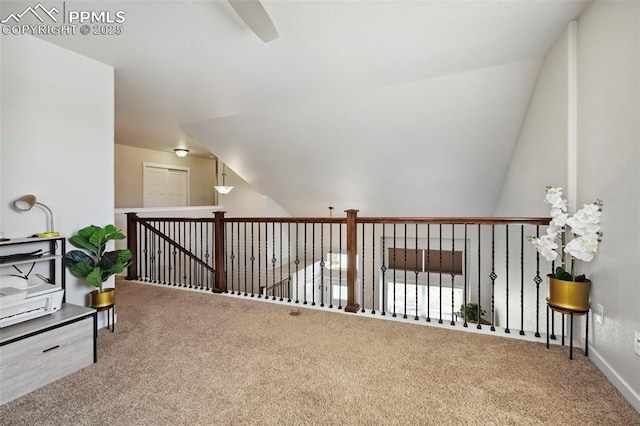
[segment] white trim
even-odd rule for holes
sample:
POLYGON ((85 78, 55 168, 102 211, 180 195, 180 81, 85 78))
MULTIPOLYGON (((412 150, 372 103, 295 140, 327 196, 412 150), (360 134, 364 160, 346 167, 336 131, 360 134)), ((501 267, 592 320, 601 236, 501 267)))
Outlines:
POLYGON ((168 169, 173 170, 183 170, 189 172, 190 168, 191 167, 173 165, 171 164, 154 163, 148 162, 143 162, 143 167, 151 167, 168 169))
POLYGON ((567 31, 567 126, 567 189, 566 193, 568 202, 570 209, 577 209, 578 158, 578 114, 577 107, 578 103, 577 96, 577 31, 578 25, 577 21, 572 21, 568 24, 567 31))
POLYGON ((590 344, 589 347, 589 357, 598 368, 612 383, 639 413, 640 411, 640 395, 634 391, 631 387, 605 360, 590 344))

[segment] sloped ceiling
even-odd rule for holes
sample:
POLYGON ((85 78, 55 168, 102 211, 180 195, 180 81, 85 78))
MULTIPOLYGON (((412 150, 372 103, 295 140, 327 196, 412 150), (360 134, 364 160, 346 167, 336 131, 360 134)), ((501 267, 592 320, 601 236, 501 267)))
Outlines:
POLYGON ((281 36, 266 45, 249 30, 225 1, 85 2, 84 9, 125 10, 127 18, 121 36, 48 36, 50 41, 115 67, 116 81, 116 143, 170 151, 178 145, 186 145, 197 155, 215 154, 245 180, 294 215, 326 215, 329 204, 339 211, 350 208, 360 209, 360 215, 489 215, 493 212, 543 56, 571 20, 577 18, 588 2, 559 0, 443 1, 262 1, 281 36))

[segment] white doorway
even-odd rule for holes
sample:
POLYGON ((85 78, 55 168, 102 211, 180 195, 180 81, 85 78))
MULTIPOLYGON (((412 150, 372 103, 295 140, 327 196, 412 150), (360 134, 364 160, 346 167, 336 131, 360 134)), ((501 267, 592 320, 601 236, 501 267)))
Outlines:
POLYGON ((143 207, 162 207, 189 206, 189 168, 171 165, 167 165, 143 162, 143 207))

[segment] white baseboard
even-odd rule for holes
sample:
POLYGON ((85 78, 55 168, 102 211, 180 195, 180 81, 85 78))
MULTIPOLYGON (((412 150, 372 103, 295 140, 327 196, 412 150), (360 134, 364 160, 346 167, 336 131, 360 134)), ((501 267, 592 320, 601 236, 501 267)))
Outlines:
POLYGON ((640 411, 640 395, 632 389, 629 385, 600 355, 590 344, 589 347, 589 357, 592 361, 614 385, 639 413, 640 411))

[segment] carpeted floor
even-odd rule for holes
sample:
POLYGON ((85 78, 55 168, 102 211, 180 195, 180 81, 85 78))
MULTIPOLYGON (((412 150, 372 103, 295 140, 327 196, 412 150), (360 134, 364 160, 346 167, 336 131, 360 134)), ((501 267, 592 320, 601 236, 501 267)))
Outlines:
POLYGON ((0 425, 154 425, 397 424, 640 425, 640 416, 593 364, 578 350, 573 361, 568 360, 566 346, 547 349, 544 344, 319 311, 300 309, 298 316, 289 314, 300 308, 128 282, 118 282, 117 295, 118 322, 115 333, 100 330, 98 363, 0 407, 0 425))

